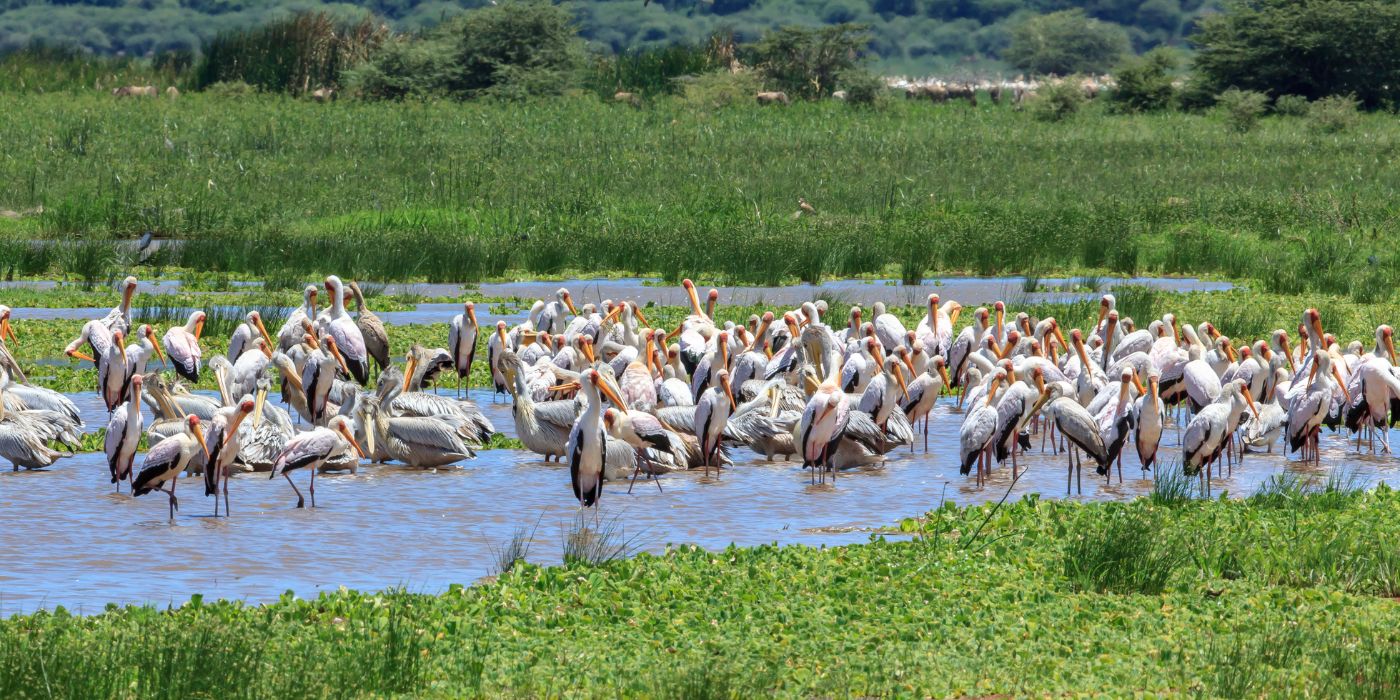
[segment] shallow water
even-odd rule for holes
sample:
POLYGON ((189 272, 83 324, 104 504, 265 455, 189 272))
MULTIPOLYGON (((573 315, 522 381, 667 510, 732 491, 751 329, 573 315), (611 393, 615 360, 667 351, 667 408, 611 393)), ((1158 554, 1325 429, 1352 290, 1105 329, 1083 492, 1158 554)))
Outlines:
MULTIPOLYGON (((168 521, 166 499, 159 493, 137 498, 113 493, 102 454, 83 454, 42 472, 0 473, 0 614, 61 605, 87 612, 99 611, 106 602, 176 604, 195 594, 267 602, 289 589, 304 597, 343 586, 372 590, 401 585, 415 591, 438 592, 451 583, 469 583, 491 572, 494 552, 519 528, 535 532, 528 560, 543 565, 560 561, 563 537, 578 513, 566 469, 525 452, 489 451, 458 468, 428 471, 369 465, 356 474, 317 477, 317 508, 297 510, 288 484, 259 475, 240 475, 230 484, 234 517, 211 519, 213 501, 203 497, 200 478, 185 478, 177 489, 182 508, 174 524, 168 521)), ((665 475, 657 484, 638 480, 630 495, 625 481, 606 485, 598 518, 616 523, 642 550, 661 551, 669 544, 693 543, 709 548, 777 542, 833 545, 866 541, 874 530, 948 501, 965 504, 999 500, 1013 483, 1009 466, 997 470, 982 489, 956 471, 959 416, 945 398, 933 418, 929 453, 898 450, 883 468, 841 474, 835 482, 815 486, 797 463, 761 463, 746 449, 734 450, 737 466, 717 479, 691 473, 665 475)), ((1400 460, 1355 455, 1340 438, 1325 436, 1321 470, 1272 455, 1251 455, 1231 475, 1213 481, 1214 494, 1249 495, 1267 478, 1286 469, 1323 477, 1338 467, 1364 485, 1396 480, 1400 460)), ((1013 499, 1032 493, 1064 498, 1066 473, 1063 458, 1039 453, 1040 439, 1020 463, 1027 469, 1010 493, 1013 499)), ((1123 483, 1106 484, 1089 470, 1083 475, 1083 500, 1122 500, 1147 493, 1152 485, 1132 454, 1124 454, 1123 483)), ((508 406, 477 390, 473 395, 503 433, 513 433, 508 406)), ((93 394, 75 395, 91 430, 106 422, 93 394)), ((1168 462, 1178 458, 1174 431, 1168 429, 1162 450, 1168 462)), ((304 492, 308 474, 294 476, 304 492)))
MULTIPOLYGON (((1037 292, 1024 292, 1024 277, 944 277, 924 279, 920 285, 900 285, 897 280, 830 280, 818 285, 802 284, 778 287, 754 286, 719 286, 721 303, 742 305, 759 304, 794 305, 821 295, 838 295, 851 303, 870 304, 879 301, 897 304, 921 304, 929 293, 938 293, 946 300, 955 299, 967 304, 989 303, 997 299, 1014 299, 1035 302, 1061 302, 1092 298, 1117 286, 1145 286, 1172 291, 1222 291, 1234 288, 1230 283, 1187 278, 1100 278, 1099 292, 1064 291, 1064 287, 1082 278, 1041 278, 1037 292)), ((551 297, 560 287, 569 289, 579 304, 609 299, 634 301, 640 304, 689 305, 681 286, 665 284, 654 278, 621 278, 617 279, 577 279, 547 282, 516 282, 473 285, 453 284, 385 284, 381 293, 390 295, 409 292, 431 297, 516 297, 527 299, 551 297)), ((109 308, 97 309, 15 309, 15 318, 90 318, 104 316, 109 308)), ((433 312, 431 320, 390 320, 391 313, 379 314, 388 323, 415 323, 436 321, 442 316, 449 318, 460 311, 452 304, 421 304, 416 312, 395 312, 406 314, 433 312)), ((138 293, 156 294, 180 292, 180 280, 139 281, 138 293)), ((50 289, 58 284, 50 281, 0 281, 0 289, 17 288, 50 289)), ((258 286, 258 282, 233 282, 234 287, 258 286)), ((499 316, 509 321, 512 315, 499 316)))
MULTIPOLYGON (((462 313, 462 305, 458 303, 423 303, 416 305, 413 311, 375 312, 381 321, 389 325, 401 325, 447 323, 455 316, 462 313)), ((98 308, 43 308, 19 307, 12 309, 13 319, 42 320, 86 320, 102 318, 110 311, 110 307, 98 308)), ((491 326, 501 319, 512 325, 522 322, 528 317, 528 309, 522 311, 511 305, 501 305, 482 303, 476 305, 478 321, 482 326, 491 326), (500 313, 495 312, 498 306, 505 310, 500 313)), ((182 318, 194 311, 193 306, 174 310, 175 317, 182 318)), ((201 307, 206 311, 238 308, 229 306, 201 307)), ((141 321, 139 309, 133 309, 136 321, 141 321)), ((276 332, 278 328, 270 327, 269 332, 276 332)), ((373 302, 368 304, 373 310, 373 302)))

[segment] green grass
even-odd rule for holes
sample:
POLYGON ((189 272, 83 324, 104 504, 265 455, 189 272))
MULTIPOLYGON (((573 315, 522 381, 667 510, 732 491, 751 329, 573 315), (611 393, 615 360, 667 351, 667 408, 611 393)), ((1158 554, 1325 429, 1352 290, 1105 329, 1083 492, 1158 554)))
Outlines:
MULTIPOLYGON (((1380 567, 1400 531, 1400 495, 1383 487, 1372 493, 1346 493, 1319 507, 1308 494, 1289 509, 1247 500, 1195 500, 1164 508, 1143 499, 1128 504, 1042 501, 1033 497, 1000 508, 974 544, 962 535, 981 526, 991 506, 941 508, 903 526, 921 538, 828 548, 762 546, 711 551, 680 545, 664 554, 543 568, 519 560, 491 581, 434 595, 340 591, 303 601, 289 594, 266 606, 196 599, 176 609, 112 608, 98 615, 76 616, 62 609, 0 620, 0 695, 11 698, 88 697, 750 697, 1144 695, 1212 697, 1392 697, 1398 681, 1396 586, 1380 567), (1151 525, 1153 540, 1174 553, 1160 586, 1098 589, 1067 573, 1066 561, 1086 554, 1076 542, 1110 540, 1114 522, 1151 525), (1225 551, 1234 555, 1228 571, 1214 569, 1225 551)), ((1134 568, 1138 559, 1103 559, 1106 571, 1134 568)))
MULTIPOLYGON (((287 277, 290 271, 390 280, 474 281, 520 271, 537 276, 579 270, 769 283, 875 274, 913 280, 933 270, 981 273, 1084 271, 1086 280, 1112 273, 1212 274, 1256 281, 1256 288, 1281 293, 1326 293, 1366 301, 1391 297, 1398 267, 1390 227, 1395 176, 1384 165, 1400 143, 1400 126, 1383 114, 1366 116, 1355 130, 1322 136, 1297 119, 1271 118, 1249 134, 1235 134, 1211 115, 1102 115, 1096 107, 1071 123, 1047 124, 994 105, 974 109, 898 103, 885 110, 850 110, 835 104, 803 104, 779 111, 742 107, 700 114, 664 98, 640 110, 604 103, 591 96, 521 104, 315 104, 268 96, 233 101, 200 94, 179 100, 113 101, 105 96, 25 95, 0 117, 10 156, 0 163, 0 208, 46 207, 37 225, 21 221, 5 247, 28 247, 34 225, 46 238, 75 235, 132 238, 149 229, 191 241, 164 263, 226 274, 287 277), (792 219, 799 195, 812 202, 820 214, 792 219)), ((100 261, 26 258, 24 270, 101 266, 100 261)))

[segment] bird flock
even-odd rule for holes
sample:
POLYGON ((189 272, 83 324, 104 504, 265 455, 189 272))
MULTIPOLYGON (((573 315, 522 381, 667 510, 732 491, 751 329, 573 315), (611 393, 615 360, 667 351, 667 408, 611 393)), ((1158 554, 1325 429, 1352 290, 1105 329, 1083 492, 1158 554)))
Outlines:
MULTIPOLYGON (((1119 314, 1112 294, 1103 295, 1094 327, 1064 331, 1056 319, 1014 314, 1001 302, 975 309, 959 330, 962 304, 930 294, 922 318, 910 330, 881 303, 840 314, 819 300, 750 317, 745 323, 716 322, 717 289, 703 303, 693 282, 683 281, 690 311, 674 329, 654 327, 634 301, 576 305, 566 288, 534 303, 525 322, 482 330, 471 300, 449 323, 448 348, 412 347, 401 371, 390 362, 387 330, 366 306, 359 286, 329 275, 321 288, 312 284, 274 337, 255 310, 235 329, 226 354, 204 361, 200 342, 206 315, 198 310, 159 337, 151 325, 132 326, 130 305, 138 280, 124 279, 121 303, 103 318, 88 321, 64 353, 97 365, 97 391, 109 413, 104 445, 112 485, 128 484, 134 497, 161 490, 175 518, 179 476, 200 473, 216 514, 230 514, 229 477, 238 472, 263 472, 286 480, 302 508, 306 499, 291 475, 304 472, 313 508, 317 472, 357 469, 362 459, 436 468, 472 458, 496 430, 475 403, 460 397, 484 333, 493 397, 511 401, 515 433, 528 450, 569 465, 571 491, 583 507, 597 505, 607 480, 650 478, 677 470, 701 470, 718 478, 733 465, 731 451, 744 446, 767 459, 798 457, 814 481, 834 480, 844 470, 880 465, 898 447, 916 451, 919 425, 925 454, 935 405, 943 393, 956 393, 955 405, 939 420, 959 419, 958 471, 979 485, 1010 459, 1013 481, 1021 474, 1020 456, 1034 449, 1066 456, 1066 493, 1081 489, 1084 459, 1110 483, 1130 440, 1144 471, 1159 466, 1164 433, 1174 425, 1183 470, 1209 488, 1212 467, 1221 475, 1251 451, 1273 451, 1277 444, 1306 460, 1319 461, 1321 428, 1345 429, 1373 451, 1389 452, 1388 428, 1400 419, 1400 381, 1390 326, 1378 326, 1370 352, 1357 341, 1344 348, 1324 327, 1316 308, 1302 312, 1296 347, 1284 329, 1238 349, 1208 321, 1193 327, 1169 313, 1141 328, 1119 314), (216 375, 218 398, 191 393, 181 381, 197 382, 204 368, 216 375), (446 373, 457 375, 457 398, 423 390, 446 373), (276 381, 286 409, 266 401, 276 381), (143 436, 150 446, 138 469, 135 460, 143 436), (174 373, 147 370, 153 359, 174 373)), ((0 456, 18 468, 43 469, 80 447, 84 426, 75 404, 62 394, 30 384, 5 344, 19 343, 8 307, 0 306, 0 456)))

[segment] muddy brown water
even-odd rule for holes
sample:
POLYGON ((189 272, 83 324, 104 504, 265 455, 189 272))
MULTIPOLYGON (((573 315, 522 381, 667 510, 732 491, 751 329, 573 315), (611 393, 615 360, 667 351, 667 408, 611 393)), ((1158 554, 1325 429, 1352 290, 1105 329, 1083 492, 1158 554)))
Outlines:
MULTIPOLYGON (((0 614, 60 606, 92 614, 108 603, 180 604, 194 594, 261 602, 291 590, 304 598, 339 588, 378 589, 395 586, 423 592, 439 592, 452 583, 470 583, 492 572, 495 552, 520 528, 534 532, 528 560, 542 565, 561 561, 563 539, 578 514, 566 469, 524 452, 495 450, 456 467, 427 471, 368 465, 355 474, 317 477, 317 507, 297 510, 286 482, 253 474, 236 476, 230 487, 234 517, 215 519, 199 478, 184 478, 177 489, 182 509, 172 524, 164 496, 113 494, 102 454, 82 454, 41 472, 0 472, 0 614)), ((983 488, 956 473, 959 415, 945 398, 931 421, 930 452, 897 450, 884 467, 841 474, 833 484, 813 485, 798 463, 765 463, 743 448, 733 450, 736 466, 717 479, 691 473, 665 475, 656 483, 608 483, 597 518, 614 523, 640 550, 659 552, 671 544, 695 544, 708 548, 769 543, 835 545, 868 541, 874 531, 948 501, 970 504, 999 500, 1012 484, 1010 467, 999 468, 983 488)), ((1213 481, 1214 494, 1249 495, 1271 476, 1289 470, 1324 479, 1336 469, 1363 485, 1396 480, 1400 460, 1357 455, 1340 437, 1325 436, 1321 470, 1274 455, 1251 454, 1231 475, 1213 481)), ((1065 458, 1039 453, 1039 439, 1009 497, 1065 497, 1065 458)), ((1107 485, 1088 470, 1083 477, 1083 500, 1124 500, 1149 493, 1153 483, 1129 453, 1123 461, 1124 482, 1107 485)), ((513 433, 508 407, 479 390, 473 394, 504 433, 513 433)), ((93 394, 77 394, 90 430, 105 424, 105 415, 93 394)), ((1178 458, 1175 430, 1167 430, 1162 451, 1170 461, 1178 458)), ((295 476, 303 489, 308 475, 295 476)))

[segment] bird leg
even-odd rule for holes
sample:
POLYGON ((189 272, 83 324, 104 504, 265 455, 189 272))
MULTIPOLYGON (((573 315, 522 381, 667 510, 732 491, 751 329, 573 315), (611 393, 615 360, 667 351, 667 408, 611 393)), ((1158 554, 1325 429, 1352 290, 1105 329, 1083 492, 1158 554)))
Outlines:
POLYGON ((316 508, 315 504, 314 485, 317 472, 320 468, 313 468, 311 471, 311 477, 309 487, 311 507, 316 508))
MULTIPOLYGON (((230 474, 226 469, 223 474, 223 493, 225 505, 225 517, 231 516, 231 509, 229 505, 229 496, 228 485, 230 474)), ((217 500, 217 494, 216 496, 216 502, 217 500)))
POLYGON ((297 495, 298 497, 297 508, 304 508, 304 498, 300 491, 292 480, 287 472, 284 472, 284 477, 297 495))

